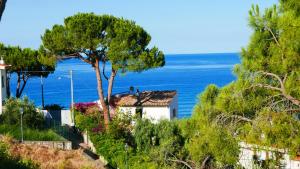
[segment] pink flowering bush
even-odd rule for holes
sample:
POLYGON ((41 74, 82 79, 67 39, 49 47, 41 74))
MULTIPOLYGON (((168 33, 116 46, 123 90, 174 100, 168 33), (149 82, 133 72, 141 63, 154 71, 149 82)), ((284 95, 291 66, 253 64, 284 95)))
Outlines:
POLYGON ((97 103, 91 102, 88 102, 84 103, 76 103, 74 106, 75 110, 76 110, 84 114, 88 112, 88 110, 92 108, 93 109, 98 108, 98 107, 97 103))

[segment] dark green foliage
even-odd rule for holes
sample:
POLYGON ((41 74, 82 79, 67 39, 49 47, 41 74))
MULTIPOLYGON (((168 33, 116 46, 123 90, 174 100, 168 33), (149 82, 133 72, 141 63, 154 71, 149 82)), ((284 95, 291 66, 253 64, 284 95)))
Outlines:
POLYGON ((151 39, 150 35, 141 27, 135 24, 135 22, 107 15, 96 15, 92 13, 80 13, 65 19, 64 25, 54 25, 52 29, 46 31, 42 38, 44 47, 56 54, 63 55, 73 54, 77 52, 86 55, 88 61, 95 63, 95 60, 98 59, 103 62, 107 61, 111 62, 114 70, 131 71, 139 71, 155 67, 162 66, 164 63, 164 58, 161 52, 156 48, 148 49, 147 47, 151 39))
POLYGON ((32 102, 26 97, 22 99, 11 98, 7 99, 5 103, 5 109, 3 113, 0 117, 1 117, 0 128, 0 134, 6 134, 10 135, 16 139, 20 139, 21 137, 20 124, 21 116, 20 112, 22 107, 23 111, 23 126, 24 138, 25 140, 48 141, 56 141, 65 140, 51 129, 45 129, 45 121, 42 113, 38 112, 36 108, 32 102))
MULTIPOLYGON (((261 12, 258 6, 253 6, 249 13, 249 24, 253 31, 250 41, 247 47, 242 49, 241 58, 241 64, 235 67, 234 72, 237 76, 237 80, 218 90, 215 86, 209 86, 200 96, 199 102, 196 107, 191 122, 183 126, 189 129, 193 128, 195 124, 189 125, 194 122, 199 124, 200 130, 191 129, 199 135, 194 137, 191 133, 185 132, 193 138, 189 142, 191 145, 189 150, 192 156, 196 160, 200 160, 213 152, 213 159, 218 162, 213 165, 220 164, 233 164, 235 155, 232 154, 236 148, 235 144, 239 141, 270 147, 285 149, 292 155, 298 154, 300 149, 299 144, 299 134, 300 123, 296 117, 300 112, 300 90, 299 86, 300 68, 300 32, 299 1, 289 0, 281 0, 279 5, 274 6, 261 12), (229 146, 224 148, 223 142, 229 146), (216 151, 219 150, 220 154, 216 151)), ((276 164, 280 163, 279 159, 274 159, 276 164)), ((271 162, 265 165, 271 168, 271 162)))
POLYGON ((38 129, 42 129, 44 126, 44 119, 43 114, 37 111, 33 103, 29 101, 30 100, 26 97, 22 99, 20 99, 10 98, 6 100, 5 105, 5 109, 2 115, 3 124, 14 125, 20 125, 20 121, 21 115, 20 113, 22 107, 23 110, 23 125, 29 128, 38 129))
POLYGON ((109 163, 109 165, 110 165, 115 168, 119 167, 120 168, 126 168, 121 166, 125 166, 125 159, 126 155, 125 144, 125 139, 119 138, 115 138, 111 135, 108 133, 99 133, 101 134, 93 135, 92 133, 91 138, 91 139, 94 144, 98 154, 99 154, 105 158, 109 163))
POLYGON ((17 76, 17 81, 16 92, 15 96, 18 98, 21 97, 23 91, 27 83, 29 78, 35 77, 39 77, 41 76, 46 77, 55 70, 56 61, 55 58, 50 55, 46 54, 44 49, 40 48, 39 50, 33 50, 29 48, 25 48, 23 49, 18 46, 6 46, 1 43, 0 46, 0 54, 3 58, 6 64, 10 65, 12 66, 7 67, 8 74, 7 78, 8 82, 7 86, 9 91, 9 86, 10 74, 15 73, 17 76))
POLYGON ((148 152, 151 148, 157 144, 156 141, 157 138, 155 138, 156 134, 155 126, 150 120, 144 119, 140 119, 135 126, 134 134, 135 138, 135 141, 137 145, 137 150, 140 152, 148 152))
POLYGON ((97 79, 97 86, 98 94, 103 110, 105 128, 108 129, 108 125, 110 121, 109 106, 107 105, 110 101, 113 88, 114 78, 117 76, 118 72, 124 73, 130 71, 139 72, 153 68, 164 66, 165 62, 163 53, 155 47, 151 48, 148 47, 151 39, 150 35, 141 27, 136 24, 132 21, 108 15, 97 15, 93 13, 79 13, 77 14, 66 18, 63 25, 54 25, 51 29, 47 29, 42 37, 43 47, 46 48, 49 53, 65 58, 77 58, 91 65, 95 71, 97 79), (103 78, 108 79, 107 100, 105 100, 103 84, 103 78), (111 65, 111 69, 109 75, 105 75, 105 66, 108 61, 111 65), (102 67, 102 72, 100 71, 100 67, 102 67))
POLYGON ((5 143, 1 142, 0 143, 0 169, 38 169, 39 167, 38 165, 33 163, 32 161, 18 158, 14 157, 11 156, 8 151, 8 147, 5 143))
POLYGON ((186 145, 189 152, 191 158, 196 164, 196 166, 200 167, 204 161, 206 166, 212 166, 221 168, 225 166, 231 165, 233 166, 237 164, 239 153, 239 148, 237 140, 231 136, 229 132, 224 129, 217 126, 211 125, 208 126, 204 124, 202 124, 199 129, 197 134, 196 134, 190 139, 186 145))
POLYGON ((134 120, 134 118, 129 115, 118 113, 114 118, 109 125, 109 130, 102 131, 94 130, 99 124, 95 117, 93 117, 88 114, 84 114, 76 113, 76 123, 82 131, 87 130, 95 147, 96 147, 97 153, 104 157, 113 168, 125 168, 126 164, 132 168, 140 168, 140 166, 146 166, 149 168, 168 168, 179 165, 169 160, 184 155, 182 155, 184 143, 184 139, 181 135, 180 130, 176 122, 164 121, 157 124, 150 123, 150 120, 144 119, 140 119, 134 120), (127 151, 125 145, 127 144, 127 151), (133 121, 135 125, 133 126, 133 121))
POLYGON ((51 105, 46 105, 44 108, 44 109, 49 111, 54 110, 61 110, 65 107, 58 105, 60 104, 49 104, 51 105))

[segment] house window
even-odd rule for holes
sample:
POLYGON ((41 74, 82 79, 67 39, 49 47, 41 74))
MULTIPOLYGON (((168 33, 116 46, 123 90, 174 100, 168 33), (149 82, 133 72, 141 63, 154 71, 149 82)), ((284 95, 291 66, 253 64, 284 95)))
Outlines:
POLYGON ((142 112, 143 112, 142 108, 136 108, 136 115, 138 118, 142 118, 142 112))
POLYGON ((177 117, 176 109, 174 108, 172 112, 173 118, 177 117))
POLYGON ((2 88, 6 87, 5 86, 4 81, 4 76, 1 77, 2 84, 2 88))

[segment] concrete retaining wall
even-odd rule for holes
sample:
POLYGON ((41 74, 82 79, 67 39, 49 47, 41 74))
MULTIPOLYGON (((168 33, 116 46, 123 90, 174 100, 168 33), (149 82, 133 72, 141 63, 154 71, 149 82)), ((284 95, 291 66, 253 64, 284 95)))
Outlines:
POLYGON ((23 144, 30 145, 38 145, 45 146, 51 148, 66 150, 72 150, 72 142, 68 141, 24 141, 23 144))

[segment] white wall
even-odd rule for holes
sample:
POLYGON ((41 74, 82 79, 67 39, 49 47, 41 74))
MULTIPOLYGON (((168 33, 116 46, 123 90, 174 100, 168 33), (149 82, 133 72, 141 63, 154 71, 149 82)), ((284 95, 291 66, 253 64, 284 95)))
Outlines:
MULTIPOLYGON (((240 151, 240 156, 239 163, 246 169, 252 169, 253 167, 253 160, 254 150, 257 149, 256 154, 257 155, 259 160, 263 160, 267 159, 267 153, 270 160, 274 154, 274 150, 275 151, 285 152, 283 150, 279 150, 272 148, 264 147, 260 147, 256 145, 246 144, 243 142, 241 142, 240 145, 241 146, 240 151)), ((282 161, 281 162, 285 164, 285 169, 300 169, 300 161, 292 160, 289 155, 285 153, 282 161)))
MULTIPOLYGON (((142 115, 143 118, 147 118, 151 120, 153 120, 153 122, 156 122, 160 120, 165 119, 170 120, 171 118, 170 112, 170 108, 166 106, 167 107, 143 107, 142 110, 143 114, 142 115)), ((136 113, 136 107, 119 107, 119 111, 123 113, 130 113, 133 117, 136 113)))
MULTIPOLYGON (((170 120, 177 117, 178 113, 178 98, 176 94, 173 99, 169 106, 164 106, 158 107, 160 106, 153 107, 155 106, 149 107, 151 106, 143 107, 142 108, 143 115, 141 116, 144 118, 147 118, 153 120, 153 122, 157 122, 160 120, 167 119, 165 120, 170 120), (173 109, 177 110, 176 111, 176 117, 173 117, 173 109)), ((136 113, 136 107, 118 107, 119 111, 125 113, 130 113, 131 115, 135 115, 136 113)))
POLYGON ((7 97, 6 88, 6 70, 1 67, 0 72, 0 90, 1 88, 0 93, 1 98, 0 101, 0 114, 2 114, 3 108, 3 103, 7 97), (2 81, 3 79, 4 86, 2 86, 2 81))
POLYGON ((170 108, 168 107, 143 107, 143 117, 149 119, 150 119, 154 122, 158 122, 160 120, 169 120, 171 119, 171 115, 170 108))
POLYGON ((61 110, 61 124, 64 125, 65 125, 65 124, 70 126, 74 126, 72 114, 73 113, 69 110, 61 110))
POLYGON ((177 94, 176 94, 173 99, 169 106, 170 115, 170 119, 177 118, 178 116, 178 98, 177 94), (175 117, 174 115, 173 117, 173 109, 175 109, 176 113, 175 117))

